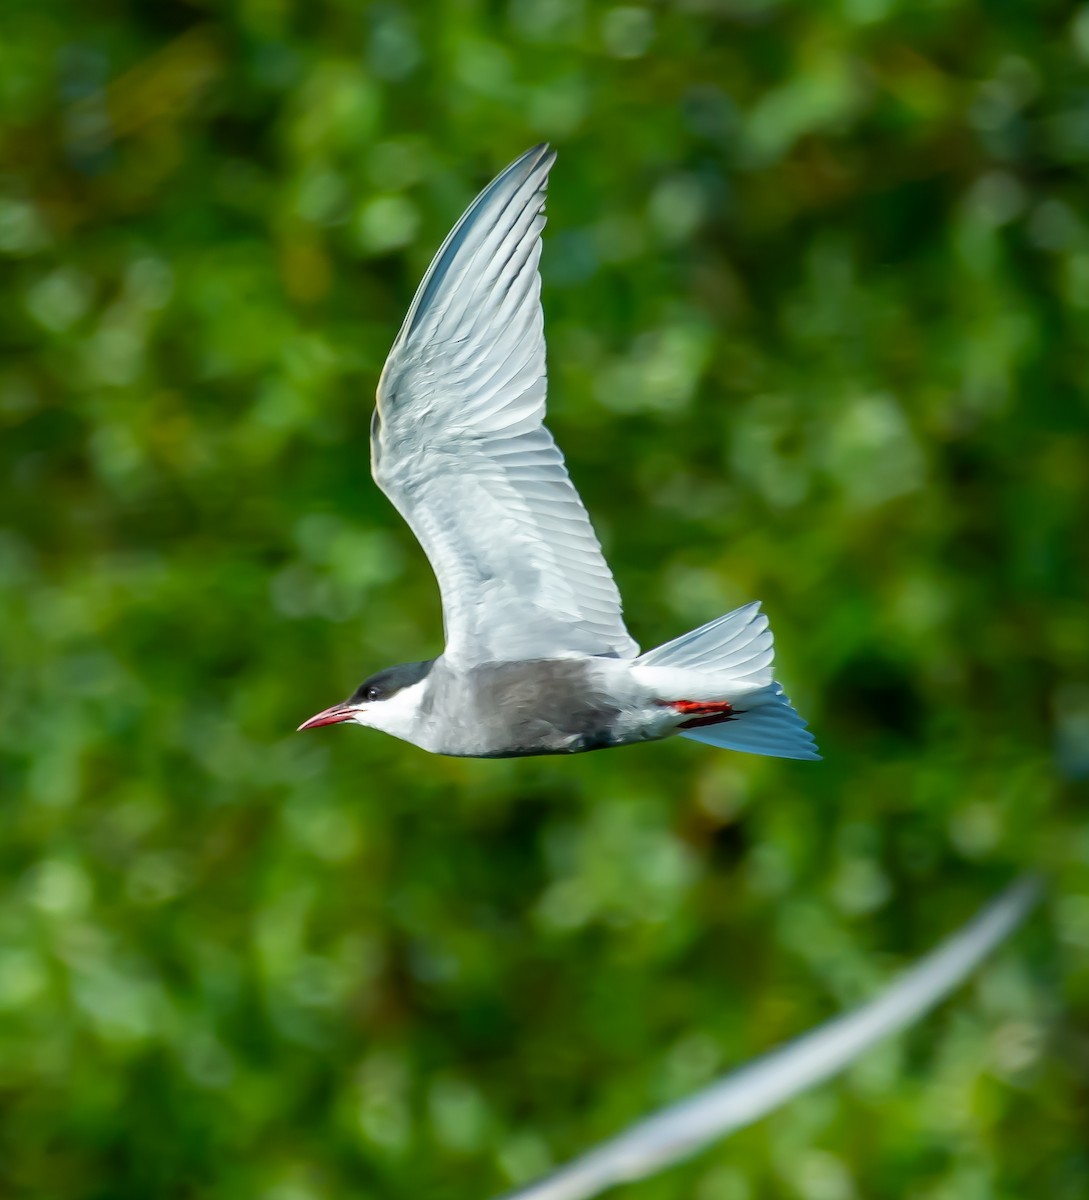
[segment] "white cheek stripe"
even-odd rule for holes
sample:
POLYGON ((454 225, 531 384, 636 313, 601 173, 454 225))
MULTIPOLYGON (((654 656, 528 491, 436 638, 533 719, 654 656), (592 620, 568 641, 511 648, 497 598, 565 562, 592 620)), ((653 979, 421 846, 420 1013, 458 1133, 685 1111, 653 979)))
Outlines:
POLYGON ((415 741, 420 729, 420 708, 424 695, 426 679, 402 689, 386 700, 377 701, 361 706, 353 718, 358 725, 376 729, 408 741, 415 741))

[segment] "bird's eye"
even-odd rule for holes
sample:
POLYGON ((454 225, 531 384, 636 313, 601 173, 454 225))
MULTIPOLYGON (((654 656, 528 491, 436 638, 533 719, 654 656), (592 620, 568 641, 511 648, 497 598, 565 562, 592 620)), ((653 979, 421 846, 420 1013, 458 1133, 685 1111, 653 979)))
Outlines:
POLYGON ((369 701, 375 701, 379 700, 381 694, 379 688, 375 686, 372 686, 367 688, 365 695, 365 699, 369 701))

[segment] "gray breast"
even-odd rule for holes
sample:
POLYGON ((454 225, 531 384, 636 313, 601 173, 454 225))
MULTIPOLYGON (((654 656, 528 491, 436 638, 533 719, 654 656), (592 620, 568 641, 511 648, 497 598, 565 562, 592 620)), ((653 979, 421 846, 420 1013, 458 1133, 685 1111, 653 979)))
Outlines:
POLYGON ((605 690, 593 659, 558 659, 480 665, 435 690, 436 714, 440 704, 453 719, 465 748, 444 751, 484 757, 507 757, 580 752, 616 744, 616 723, 621 711, 605 690))

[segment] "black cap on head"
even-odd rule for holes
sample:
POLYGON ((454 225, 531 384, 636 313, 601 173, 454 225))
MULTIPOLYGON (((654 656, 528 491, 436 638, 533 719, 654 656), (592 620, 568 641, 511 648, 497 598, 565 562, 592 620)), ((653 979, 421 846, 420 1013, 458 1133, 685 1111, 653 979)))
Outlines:
POLYGON ((360 685, 349 699, 348 704, 358 704, 386 700, 404 688, 419 682, 429 674, 435 659, 390 667, 371 676, 360 685))

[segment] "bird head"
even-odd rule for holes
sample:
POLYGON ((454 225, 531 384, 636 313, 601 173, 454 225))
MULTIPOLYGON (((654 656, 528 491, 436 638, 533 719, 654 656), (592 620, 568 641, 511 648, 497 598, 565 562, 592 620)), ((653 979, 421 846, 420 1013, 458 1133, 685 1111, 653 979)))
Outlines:
POLYGON ((297 727, 300 731, 333 724, 350 723, 373 728, 410 740, 412 731, 419 717, 427 676, 433 664, 432 660, 388 668, 366 679, 348 699, 319 712, 297 727))

